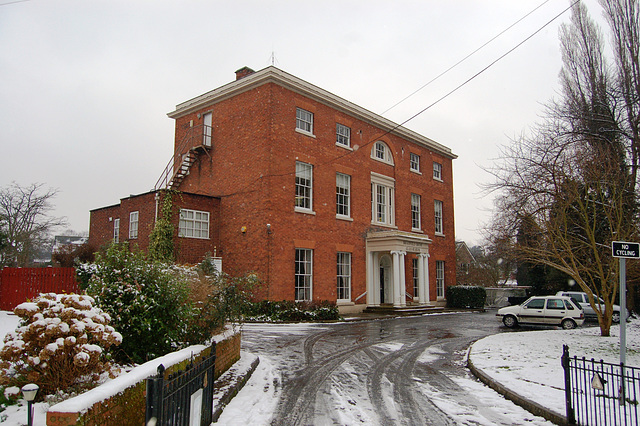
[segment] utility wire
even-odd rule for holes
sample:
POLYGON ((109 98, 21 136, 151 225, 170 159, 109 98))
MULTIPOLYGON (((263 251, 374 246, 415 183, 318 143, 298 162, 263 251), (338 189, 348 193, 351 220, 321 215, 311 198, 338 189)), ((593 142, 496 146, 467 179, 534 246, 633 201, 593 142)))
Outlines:
POLYGON ((514 51, 526 42, 532 38, 549 25, 580 2, 582 0, 576 0, 565 9, 527 37, 512 48, 500 56, 484 68, 465 81, 443 96, 431 104, 385 133, 385 135, 412 120, 451 95, 486 71, 498 62, 514 51))
POLYGON ((457 62, 445 70, 428 82, 401 100, 381 113, 384 114, 397 106, 411 97, 443 76, 462 63, 506 32, 525 19, 540 8, 551 0, 546 0, 521 18, 499 33, 479 47, 457 62))
POLYGON ((16 1, 12 1, 4 3, 0 3, 0 6, 6 6, 8 5, 20 3, 29 1, 31 0, 14 0, 16 1))
MULTIPOLYGON (((359 148, 365 147, 377 140, 391 133, 439 103, 475 79, 536 35, 580 2, 582 0, 575 0, 574 2, 520 42, 462 83, 406 120, 385 131, 380 135, 373 137, 359 148)), ((266 175, 261 175, 249 184, 234 193, 216 195, 221 198, 257 191, 258 189, 252 187, 259 181, 265 178, 280 177, 290 175, 295 175, 295 171, 290 172, 277 173, 266 175)), ((352 154, 357 150, 353 150, 333 158, 323 163, 315 164, 314 168, 328 164, 352 154)))

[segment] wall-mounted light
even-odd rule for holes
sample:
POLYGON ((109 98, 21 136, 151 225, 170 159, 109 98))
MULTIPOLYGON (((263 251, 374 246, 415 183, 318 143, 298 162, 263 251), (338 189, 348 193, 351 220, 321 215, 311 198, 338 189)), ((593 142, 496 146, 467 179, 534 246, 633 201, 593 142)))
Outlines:
POLYGON ((245 234, 247 230, 246 226, 242 226, 241 228, 241 232, 244 234, 245 234))
POLYGON ((270 234, 272 233, 271 226, 271 224, 268 224, 266 225, 267 229, 267 233, 270 234))

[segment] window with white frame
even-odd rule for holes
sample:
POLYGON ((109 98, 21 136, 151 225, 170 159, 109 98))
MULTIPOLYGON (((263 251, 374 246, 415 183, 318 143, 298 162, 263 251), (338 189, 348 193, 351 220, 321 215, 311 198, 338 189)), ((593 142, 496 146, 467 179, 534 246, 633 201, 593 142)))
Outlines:
POLYGON ((351 176, 344 174, 340 173, 336 173, 336 215, 342 217, 350 217, 350 186, 351 176))
POLYGON ((115 218, 113 222, 113 240, 115 243, 119 243, 120 227, 120 220, 119 218, 115 218))
POLYGON ((296 248, 295 253, 295 301, 312 301, 313 263, 313 250, 309 249, 302 249, 296 248))
POLYGON ((411 194, 411 210, 412 230, 421 230, 421 196, 417 194, 411 194))
POLYGON ((351 296, 350 290, 351 284, 351 253, 345 252, 337 252, 337 299, 340 301, 351 301, 351 296))
POLYGON ((296 129, 302 131, 306 133, 313 134, 313 113, 297 107, 296 112, 296 129))
POLYGON ((443 234, 443 205, 442 201, 436 200, 434 202, 434 209, 435 229, 435 233, 438 234, 443 234))
POLYGON ((391 152, 389 148, 385 143, 381 141, 376 141, 372 148, 371 158, 388 164, 393 165, 393 158, 391 152))
POLYGON ((192 238, 209 239, 209 212, 186 209, 180 209, 179 234, 180 237, 192 238))
POLYGON ((394 197, 395 179, 372 172, 371 173, 371 190, 372 212, 372 223, 380 225, 395 226, 394 197))
POLYGON ((139 212, 137 211, 133 212, 130 212, 129 233, 129 239, 137 239, 138 237, 138 232, 139 212))
POLYGON ((351 129, 344 125, 337 123, 336 126, 336 143, 343 146, 350 147, 350 137, 351 129))
POLYGON ((419 259, 416 258, 412 259, 412 266, 413 290, 413 294, 414 298, 419 297, 419 289, 418 268, 418 260, 419 259))
POLYGON ((445 298, 445 261, 436 261, 436 288, 437 298, 445 298))
POLYGON ((416 154, 412 153, 410 153, 410 170, 416 172, 420 173, 420 156, 416 154))
POLYGON ((437 162, 433 162, 433 178, 436 180, 442 180, 442 164, 437 162))
POLYGON ((311 211, 313 207, 312 198, 313 181, 312 177, 313 173, 313 167, 311 164, 300 162, 296 162, 295 189, 295 208, 298 210, 302 210, 311 211))

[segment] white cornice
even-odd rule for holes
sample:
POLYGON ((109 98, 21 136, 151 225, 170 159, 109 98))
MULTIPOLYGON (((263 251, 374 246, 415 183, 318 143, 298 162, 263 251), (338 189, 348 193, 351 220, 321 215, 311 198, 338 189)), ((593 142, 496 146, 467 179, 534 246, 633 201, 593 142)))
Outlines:
POLYGON ((428 148, 446 157, 453 159, 458 158, 449 148, 415 132, 399 125, 383 117, 283 71, 273 66, 270 66, 252 74, 177 105, 175 111, 168 113, 169 117, 175 119, 199 109, 201 109, 262 85, 269 83, 274 83, 348 114, 383 130, 428 148))

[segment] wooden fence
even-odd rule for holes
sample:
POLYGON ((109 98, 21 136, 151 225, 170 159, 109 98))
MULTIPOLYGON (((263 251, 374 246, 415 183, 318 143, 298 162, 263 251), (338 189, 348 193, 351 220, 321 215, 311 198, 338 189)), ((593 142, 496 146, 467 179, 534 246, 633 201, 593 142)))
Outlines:
POLYGON ((75 269, 71 267, 67 268, 13 268, 5 267, 0 274, 0 310, 12 311, 19 304, 36 297, 41 293, 76 293, 81 292, 75 278, 75 269))

